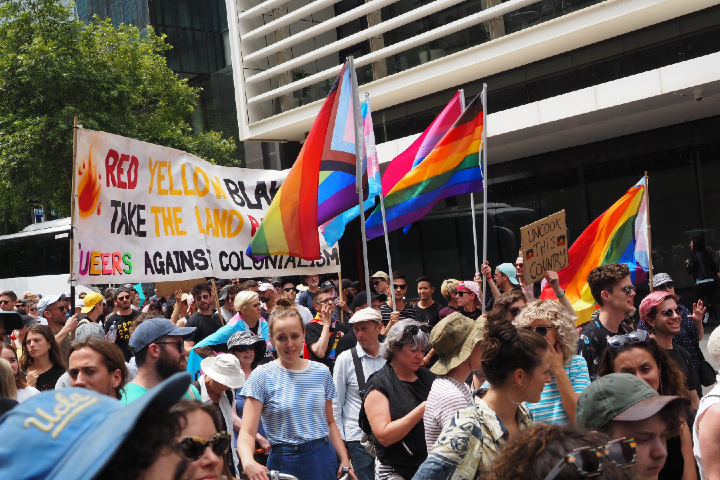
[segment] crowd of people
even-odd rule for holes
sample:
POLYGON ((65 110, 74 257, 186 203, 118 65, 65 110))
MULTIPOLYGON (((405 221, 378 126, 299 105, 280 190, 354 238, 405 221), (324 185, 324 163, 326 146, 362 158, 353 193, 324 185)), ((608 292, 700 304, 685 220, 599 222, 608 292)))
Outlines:
MULTIPOLYGON (((439 285, 444 304, 434 301, 435 280, 425 275, 412 282, 401 272, 375 272, 371 278, 372 292, 361 291, 358 281, 320 277, 213 280, 163 298, 156 294, 146 298, 131 285, 85 293, 71 312, 69 295, 25 293, 21 302, 13 291, 0 292, 0 434, 11 442, 0 442, 0 478, 228 480, 234 478, 268 480, 269 469, 304 480, 328 480, 345 476, 353 480, 508 479, 573 479, 588 476, 611 479, 720 479, 720 385, 703 397, 702 387, 714 384, 716 374, 699 348, 707 318, 706 303, 701 299, 688 308, 679 303, 670 275, 658 272, 653 278, 655 290, 636 305, 636 294, 627 265, 611 264, 594 268, 587 278, 589 291, 598 306, 590 320, 580 326, 554 271, 547 272, 542 283, 525 285, 521 254, 514 264, 484 265, 473 280, 444 279, 439 285), (557 298, 539 300, 543 285, 557 298), (483 279, 490 294, 483 310, 483 279)), ((687 263, 688 272, 699 277, 718 275, 711 258, 698 255, 687 263)), ((708 353, 720 365, 720 329, 708 339, 708 353)), ((708 285, 698 292, 713 296, 708 285)))

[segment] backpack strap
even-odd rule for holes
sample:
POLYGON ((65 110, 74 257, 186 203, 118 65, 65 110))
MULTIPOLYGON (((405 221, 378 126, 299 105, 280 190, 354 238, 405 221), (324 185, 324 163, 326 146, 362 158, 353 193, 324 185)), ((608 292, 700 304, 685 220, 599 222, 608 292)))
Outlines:
POLYGON ((357 353, 356 347, 351 347, 351 353, 355 369, 357 381, 361 400, 364 396, 366 387, 366 383, 363 370, 361 361, 357 353))

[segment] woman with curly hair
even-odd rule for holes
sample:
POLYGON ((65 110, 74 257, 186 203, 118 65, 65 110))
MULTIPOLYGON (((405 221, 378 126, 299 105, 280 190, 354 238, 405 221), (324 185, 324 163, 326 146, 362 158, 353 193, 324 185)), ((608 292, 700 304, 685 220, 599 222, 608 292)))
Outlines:
POLYGON ((635 461, 635 449, 632 439, 620 439, 612 440, 604 434, 595 431, 591 432, 570 426, 562 427, 556 425, 538 424, 510 440, 502 454, 498 459, 490 476, 491 480, 521 479, 526 480, 572 480, 584 477, 577 468, 583 466, 587 474, 597 480, 631 480, 635 478, 629 468, 635 461), (596 456, 595 449, 601 451, 601 456, 596 456), (584 452, 591 455, 585 457, 584 452))
MULTIPOLYGON (((598 373, 599 377, 613 373, 628 373, 641 378, 661 395, 680 396, 690 399, 690 394, 685 385, 685 378, 677 364, 662 347, 642 329, 625 335, 618 335, 608 339, 608 348, 603 352, 598 373)), ((684 421, 680 426, 680 434, 667 439, 667 458, 663 467, 659 474, 659 480, 670 479, 695 480, 696 475, 691 434, 688 421, 684 421)), ((687 418, 692 418, 688 413, 687 418)))
POLYGON ((535 423, 560 424, 575 423, 575 413, 578 396, 590 383, 587 365, 585 359, 576 353, 578 334, 572 318, 565 308, 555 300, 535 300, 520 312, 513 322, 516 327, 532 330, 544 337, 550 345, 551 367, 551 382, 545 385, 539 402, 528 405, 535 423))
POLYGON ((66 372, 66 366, 61 354, 60 348, 50 328, 44 325, 36 325, 29 328, 22 343, 23 354, 20 364, 21 369, 27 371, 27 384, 41 391, 54 389, 57 381, 66 372))

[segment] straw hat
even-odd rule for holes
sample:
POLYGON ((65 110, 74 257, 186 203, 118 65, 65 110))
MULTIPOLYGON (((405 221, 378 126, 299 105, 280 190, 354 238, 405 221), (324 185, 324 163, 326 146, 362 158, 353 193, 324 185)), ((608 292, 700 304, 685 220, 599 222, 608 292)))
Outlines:
POLYGON ((233 354, 220 354, 215 357, 207 357, 201 361, 201 368, 205 375, 214 381, 233 389, 241 388, 245 382, 244 373, 242 372, 239 360, 233 354))
POLYGON ((481 340, 484 334, 484 322, 475 321, 456 311, 442 320, 432 329, 430 336, 430 344, 440 358, 430 370, 437 375, 445 375, 468 359, 477 343, 481 340))

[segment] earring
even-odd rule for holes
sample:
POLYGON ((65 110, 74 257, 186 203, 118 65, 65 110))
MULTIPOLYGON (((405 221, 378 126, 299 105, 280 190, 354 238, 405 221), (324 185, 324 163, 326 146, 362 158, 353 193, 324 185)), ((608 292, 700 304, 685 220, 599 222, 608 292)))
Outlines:
POLYGON ((514 385, 508 390, 507 394, 509 401, 516 405, 520 405, 525 402, 529 399, 529 394, 525 401, 517 402, 515 402, 512 398, 510 394, 510 389, 511 389, 516 386, 523 387, 526 389, 522 391, 524 392, 527 388, 527 386, 521 385, 516 385, 518 384, 514 385))

